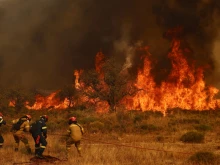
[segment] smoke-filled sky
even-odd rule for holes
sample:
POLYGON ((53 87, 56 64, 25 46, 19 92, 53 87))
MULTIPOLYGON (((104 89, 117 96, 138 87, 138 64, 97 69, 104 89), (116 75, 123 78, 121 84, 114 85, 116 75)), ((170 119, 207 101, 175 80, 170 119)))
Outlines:
POLYGON ((150 52, 158 61, 157 67, 167 67, 162 63, 166 57, 169 50, 170 41, 162 36, 167 29, 179 26, 184 26, 184 38, 192 51, 193 58, 195 58, 198 65, 204 65, 208 63, 214 70, 212 74, 216 77, 220 76, 220 70, 218 66, 220 63, 219 51, 220 43, 218 40, 220 0, 113 0, 109 1, 99 0, 15 0, 0 0, 0 85, 9 86, 17 84, 27 87, 34 87, 46 89, 56 89, 72 82, 74 69, 86 68, 90 68, 94 66, 94 58, 97 52, 101 50, 108 56, 115 54, 124 58, 128 55, 130 55, 129 51, 136 43, 140 42, 150 47, 150 52))

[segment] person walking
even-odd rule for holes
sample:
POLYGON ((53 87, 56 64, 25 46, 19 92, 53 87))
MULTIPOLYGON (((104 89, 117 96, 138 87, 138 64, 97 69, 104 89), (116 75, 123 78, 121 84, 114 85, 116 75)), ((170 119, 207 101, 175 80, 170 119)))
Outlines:
MULTIPOLYGON (((0 129, 0 148, 2 148, 3 147, 4 139, 1 133, 2 131, 1 127, 0 129)), ((0 128, 3 124, 6 125, 6 121, 3 119, 3 115, 0 111, 0 128)))
POLYGON ((68 121, 69 127, 68 131, 67 129, 68 134, 67 132, 66 147, 66 155, 68 160, 69 156, 69 152, 70 150, 72 145, 74 144, 80 157, 82 156, 81 153, 81 147, 80 142, 84 133, 84 129, 79 123, 78 125, 77 118, 75 117, 70 117, 68 121))
POLYGON ((30 133, 31 133, 35 143, 35 156, 41 159, 43 159, 44 158, 43 153, 47 145, 47 140, 46 142, 47 134, 47 128, 46 123, 48 120, 48 116, 46 115, 42 115, 44 116, 40 116, 40 119, 34 122, 31 126, 30 133))
POLYGON ((13 135, 15 142, 16 146, 15 144, 15 151, 18 151, 20 141, 22 141, 24 144, 28 153, 31 154, 31 150, 27 137, 25 136, 25 132, 29 132, 30 126, 29 122, 30 122, 32 117, 29 115, 25 115, 18 119, 13 120, 12 123, 13 124, 12 127, 11 131, 13 134, 13 135))

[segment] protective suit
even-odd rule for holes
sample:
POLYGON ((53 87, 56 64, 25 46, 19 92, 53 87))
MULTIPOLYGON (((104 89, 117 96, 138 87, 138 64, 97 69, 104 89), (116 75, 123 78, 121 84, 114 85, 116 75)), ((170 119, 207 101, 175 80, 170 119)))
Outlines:
POLYGON ((2 126, 1 128, 2 125, 6 125, 6 121, 3 120, 3 116, 1 112, 0 114, 0 148, 2 148, 3 147, 4 139, 1 133, 2 131, 2 126))
POLYGON ((31 129, 30 131, 34 140, 35 144, 35 156, 41 159, 45 158, 42 156, 44 155, 42 155, 47 145, 47 140, 46 142, 47 134, 47 128, 46 123, 48 120, 48 116, 46 115, 44 115, 40 117, 40 119, 35 122, 31 125, 31 129))
POLYGON ((67 160, 69 156, 69 150, 70 150, 72 145, 74 144, 78 152, 79 156, 83 156, 81 154, 81 149, 80 142, 84 133, 84 129, 81 125, 77 123, 77 121, 75 117, 71 117, 69 120, 69 129, 67 130, 68 134, 67 132, 66 146, 67 160))
POLYGON ((29 132, 30 126, 29 121, 30 123, 31 118, 30 115, 26 115, 20 118, 21 119, 16 119, 12 121, 13 126, 11 130, 12 131, 15 142, 15 151, 18 151, 20 141, 22 141, 24 144, 26 148, 28 153, 30 154, 31 153, 31 149, 27 138, 25 135, 25 132, 29 132))

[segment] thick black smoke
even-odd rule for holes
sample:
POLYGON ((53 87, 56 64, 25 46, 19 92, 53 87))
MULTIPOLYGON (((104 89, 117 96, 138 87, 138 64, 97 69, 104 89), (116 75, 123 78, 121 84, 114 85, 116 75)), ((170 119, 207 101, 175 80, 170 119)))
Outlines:
POLYGON ((93 67, 95 54, 101 49, 103 53, 109 56, 115 54, 124 58, 131 54, 134 59, 135 57, 131 51, 134 44, 141 42, 145 45, 149 45, 151 54, 158 60, 158 67, 162 68, 168 66, 162 62, 166 58, 169 47, 169 40, 163 37, 163 33, 168 29, 177 26, 183 26, 185 30, 185 39, 190 47, 193 51, 192 55, 198 61, 198 65, 202 65, 208 62, 214 69, 215 65, 213 51, 213 45, 218 35, 219 22, 218 21, 220 4, 218 0, 147 0, 140 0, 136 1, 130 0, 113 0, 109 1, 97 0, 18 0, 0 0, 0 85, 7 86, 18 84, 27 87, 34 87, 48 89, 60 88, 62 85, 73 82, 73 73, 74 69, 93 67))

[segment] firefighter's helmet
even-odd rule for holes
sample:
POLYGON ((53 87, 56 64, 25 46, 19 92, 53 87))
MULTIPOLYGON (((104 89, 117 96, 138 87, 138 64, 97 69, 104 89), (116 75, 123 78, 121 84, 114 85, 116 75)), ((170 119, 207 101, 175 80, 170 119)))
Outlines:
POLYGON ((31 115, 27 114, 26 117, 30 122, 32 118, 31 115))
POLYGON ((70 121, 75 122, 73 121, 77 121, 77 118, 75 117, 70 117, 69 120, 70 121))
POLYGON ((77 122, 77 118, 75 117, 70 117, 69 120, 69 124, 76 123, 77 122))
POLYGON ((45 120, 46 123, 48 120, 48 116, 47 115, 44 115, 40 116, 40 117, 45 120))

